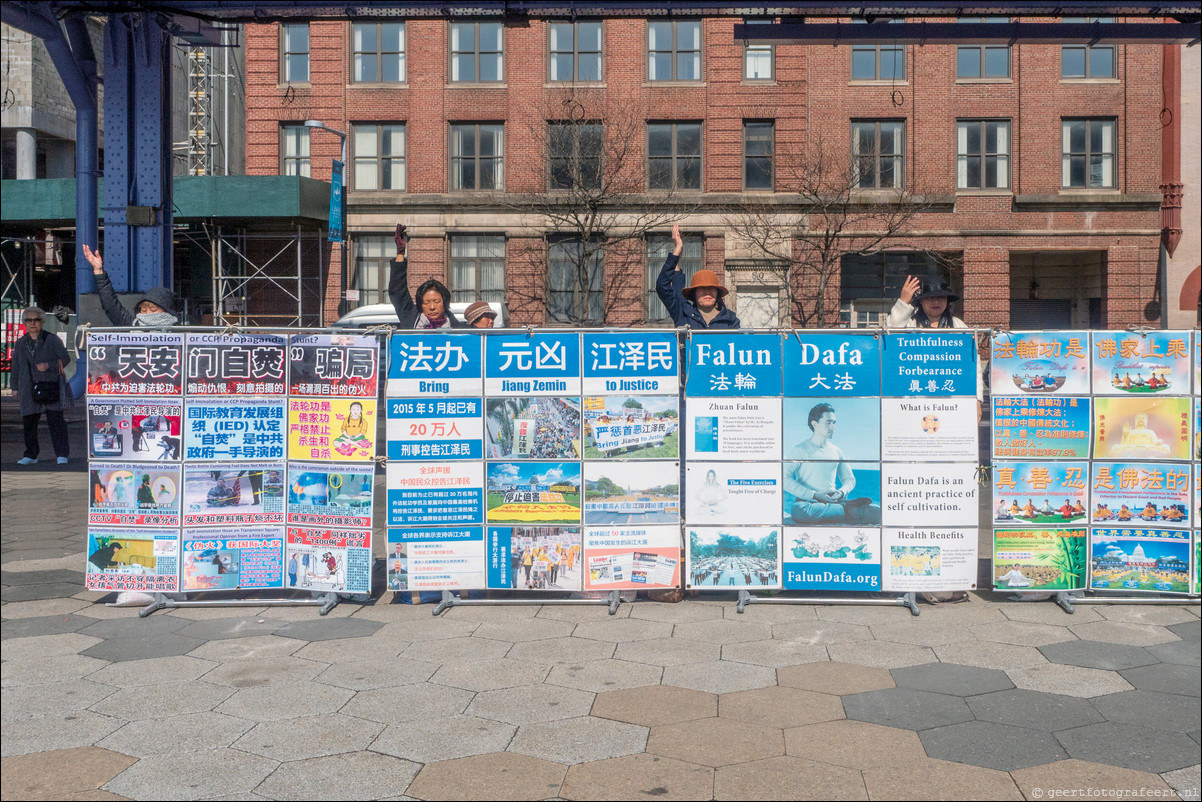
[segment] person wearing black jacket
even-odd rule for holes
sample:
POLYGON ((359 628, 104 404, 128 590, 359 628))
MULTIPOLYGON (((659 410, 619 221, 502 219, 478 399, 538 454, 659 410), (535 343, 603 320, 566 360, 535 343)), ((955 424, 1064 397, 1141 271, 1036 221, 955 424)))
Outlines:
POLYGON ((724 305, 722 300, 729 291, 719 283, 717 275, 709 270, 699 270, 694 276, 691 284, 686 288, 684 274, 678 267, 679 258, 683 251, 683 242, 678 225, 674 224, 672 231, 674 250, 666 259, 656 283, 656 292, 668 311, 675 325, 703 329, 737 329, 741 327, 738 317, 724 305))
POLYGON ((417 297, 420 308, 416 305, 408 287, 405 226, 397 223, 394 238, 398 252, 391 266, 388 293, 398 317, 400 329, 469 328, 467 324, 455 317, 449 310, 451 295, 449 289, 441 282, 435 279, 426 280, 418 287, 417 297))
POLYGON ((94 278, 102 307, 111 324, 118 327, 139 326, 158 327, 176 325, 179 321, 174 309, 174 300, 172 292, 163 286, 149 289, 137 300, 133 314, 121 304, 113 287, 111 280, 103 268, 103 261, 100 254, 84 243, 83 248, 84 255, 93 268, 94 278))
POLYGON ((19 401, 19 409, 23 423, 25 452, 18 465, 36 465, 40 450, 37 425, 41 415, 45 414, 58 464, 67 464, 69 455, 69 438, 63 411, 71 406, 71 396, 64 376, 65 368, 71 359, 61 340, 43 329, 44 312, 35 306, 25 310, 23 320, 26 331, 13 345, 10 379, 12 388, 19 401), (58 384, 58 395, 52 400, 34 398, 34 384, 58 384))

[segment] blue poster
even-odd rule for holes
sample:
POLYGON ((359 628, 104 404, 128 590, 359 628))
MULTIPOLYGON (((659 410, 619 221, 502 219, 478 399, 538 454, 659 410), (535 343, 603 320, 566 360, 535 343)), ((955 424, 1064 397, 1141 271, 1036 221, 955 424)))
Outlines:
POLYGON ((345 238, 345 234, 343 210, 343 182, 345 163, 338 160, 332 160, 329 213, 328 218, 328 241, 335 241, 342 242, 345 238))
POLYGON ((993 396, 992 428, 994 459, 1087 459, 1090 455, 1091 431, 1091 399, 1071 397, 1003 397, 993 396))
POLYGON ((784 530, 783 555, 783 585, 785 589, 861 591, 879 591, 881 584, 881 534, 879 528, 835 529, 831 528, 786 526, 784 530))
POLYGON ((1049 332, 1037 331, 1033 332, 1003 332, 994 335, 991 353, 991 392, 994 397, 1007 396, 1088 395, 1090 391, 1089 355, 1088 350, 1088 331, 1061 331, 1049 332))
POLYGON ((885 335, 882 363, 882 395, 895 397, 904 396, 971 396, 977 394, 977 354, 973 332, 946 329, 930 330, 915 330, 885 335))
POLYGON ((1001 528, 1032 526, 1044 527, 1085 524, 1089 515, 1089 464, 1085 462, 999 462, 993 465, 994 525, 1001 528))
POLYGON ((784 378, 784 396, 876 396, 880 394, 880 340, 878 334, 811 334, 795 331, 784 339, 783 348, 784 378))
POLYGON ((408 333, 394 332, 390 338, 390 357, 388 371, 387 392, 390 397, 413 396, 421 397, 440 396, 480 396, 482 385, 481 337, 470 333, 448 334, 441 331, 408 333))
POLYGON ((712 333, 692 332, 688 346, 688 373, 686 391, 689 396, 779 396, 781 392, 781 342, 778 334, 712 333))
POLYGON ((483 433, 482 400, 477 398, 432 400, 422 399, 387 399, 387 451, 389 460, 416 460, 483 459, 483 433))
POLYGON ((633 331, 621 333, 588 332, 584 334, 584 395, 600 395, 616 393, 633 393, 676 394, 679 387, 678 342, 675 331, 633 331))
POLYGON ((581 395, 581 363, 580 334, 574 331, 552 332, 521 334, 490 334, 485 337, 485 394, 495 396, 536 395, 581 395))
POLYGON ((285 455, 285 399, 211 398, 202 400, 189 398, 185 401, 184 418, 184 457, 188 460, 282 459, 285 455))
POLYGON ((446 528, 388 529, 388 550, 386 563, 387 589, 395 591, 409 591, 455 589, 477 589, 485 587, 485 557, 483 529, 479 527, 452 527, 446 528))

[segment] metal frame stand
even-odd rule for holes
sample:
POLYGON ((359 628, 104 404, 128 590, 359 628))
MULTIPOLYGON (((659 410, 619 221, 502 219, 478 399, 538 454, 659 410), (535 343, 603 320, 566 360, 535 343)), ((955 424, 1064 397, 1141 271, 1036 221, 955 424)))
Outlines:
POLYGON ((311 599, 260 599, 246 598, 238 599, 182 600, 178 601, 163 593, 154 593, 152 602, 140 610, 138 616, 144 618, 161 609, 205 607, 271 607, 294 606, 320 606, 319 615, 326 616, 339 602, 341 597, 352 598, 352 594, 339 594, 335 592, 314 593, 311 599))
POLYGON ((1151 597, 1099 596, 1085 596, 1083 592, 1059 591, 1052 600, 1068 614, 1074 614, 1076 604, 1100 604, 1191 605, 1198 606, 1202 605, 1202 596, 1187 596, 1167 597, 1163 596, 1151 597))
POLYGON ((737 613, 742 614, 749 603, 817 605, 859 605, 882 606, 903 606, 908 608, 913 616, 918 617, 920 613, 914 592, 910 592, 894 597, 875 599, 853 599, 833 597, 817 597, 795 598, 767 597, 754 596, 748 590, 739 590, 738 594, 737 613))
POLYGON ((621 602, 619 590, 613 590, 605 597, 598 599, 463 599, 455 596, 448 590, 442 590, 441 600, 432 611, 432 615, 437 616, 451 607, 464 606, 512 606, 545 605, 561 606, 576 605, 596 605, 601 604, 608 605, 609 616, 615 615, 621 602))

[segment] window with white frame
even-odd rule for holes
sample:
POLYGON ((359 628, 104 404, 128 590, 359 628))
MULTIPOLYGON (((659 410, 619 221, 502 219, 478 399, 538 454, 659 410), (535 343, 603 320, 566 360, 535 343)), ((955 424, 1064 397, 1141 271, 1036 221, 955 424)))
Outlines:
MULTIPOLYGON (((747 42, 744 46, 744 60, 743 79, 748 80, 757 80, 770 81, 775 78, 774 69, 774 46, 770 44, 747 42)), ((772 24, 772 20, 746 20, 745 25, 765 25, 772 24)))
POLYGON ((503 59, 503 28, 501 22, 459 22, 450 24, 450 73, 452 82, 500 82, 504 80, 503 59))
POLYGON ((292 176, 296 175, 310 177, 310 143, 309 128, 303 125, 286 125, 281 127, 281 175, 292 176))
POLYGON ((895 189, 904 186, 904 123, 900 121, 865 120, 851 122, 851 146, 857 189, 895 189))
POLYGON ((349 288, 360 290, 359 305, 389 303, 387 292, 390 267, 395 257, 395 244, 392 236, 356 236, 354 240, 354 253, 355 259, 349 288))
POLYGON ((355 190, 387 190, 404 191, 406 187, 406 166, 405 159, 406 137, 404 124, 366 124, 352 124, 352 151, 353 171, 351 188, 355 190))
POLYGON ((601 248, 594 246, 586 257, 580 239, 567 238, 551 241, 548 253, 548 289, 546 303, 546 316, 549 323, 576 325, 600 324, 604 322, 603 254, 601 248))
POLYGON ((491 190, 503 188, 503 124, 466 123, 452 125, 450 133, 451 190, 491 190))
POLYGON ((452 302, 469 302, 480 300, 502 303, 505 299, 505 237, 501 235, 463 235, 457 234, 450 237, 450 271, 452 302))
POLYGON ((391 23, 375 23, 353 24, 352 29, 352 80, 356 82, 402 82, 406 80, 405 45, 405 24, 401 22, 391 23))
MULTIPOLYGON (((1111 45, 1072 44, 1062 46, 1062 78, 1084 78, 1111 79, 1115 77, 1115 47, 1111 45)), ((1115 18, 1087 17, 1065 17, 1062 22, 1075 24, 1104 23, 1113 23, 1115 18)))
POLYGON ((977 189, 1008 188, 1010 184, 1010 121, 992 120, 963 120, 957 122, 957 189, 977 189))
POLYGON ((549 27, 549 81, 554 82, 599 82, 603 80, 602 52, 602 23, 598 21, 581 21, 577 22, 552 22, 549 27))
MULTIPOLYGON (((664 262, 675 246, 669 235, 655 235, 647 237, 646 246, 646 273, 647 279, 646 324, 651 325, 668 322, 671 318, 666 308, 656 293, 656 284, 664 262)), ((701 236, 685 236, 683 250, 677 265, 684 275, 686 286, 690 283, 694 274, 703 267, 703 241, 701 236)))
POLYGON ((309 23, 281 24, 281 80, 286 83, 299 82, 303 83, 309 81, 309 23))
POLYGON ((701 23, 696 20, 675 21, 648 21, 648 71, 647 76, 649 81, 700 81, 702 77, 701 70, 701 23))
POLYGON ((1064 119, 1062 123, 1062 174, 1061 183, 1063 188, 1114 188, 1116 184, 1116 122, 1112 119, 1064 119))

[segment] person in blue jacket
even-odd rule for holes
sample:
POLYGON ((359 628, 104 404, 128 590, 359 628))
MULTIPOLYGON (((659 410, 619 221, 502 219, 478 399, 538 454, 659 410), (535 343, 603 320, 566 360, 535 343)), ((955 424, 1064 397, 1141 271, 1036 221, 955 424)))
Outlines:
POLYGON ((689 287, 685 287, 685 277, 678 267, 679 258, 683 250, 683 242, 678 225, 673 225, 672 234, 674 250, 666 259, 656 283, 656 292, 668 311, 675 325, 704 329, 737 329, 741 327, 738 317, 724 305, 722 299, 728 292, 712 270, 698 270, 689 287))

